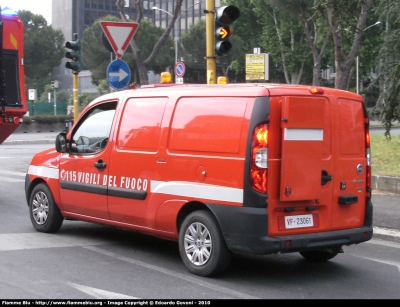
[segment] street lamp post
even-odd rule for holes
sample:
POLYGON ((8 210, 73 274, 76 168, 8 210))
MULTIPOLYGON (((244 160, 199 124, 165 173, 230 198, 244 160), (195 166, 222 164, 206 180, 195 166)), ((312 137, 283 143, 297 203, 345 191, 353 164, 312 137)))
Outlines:
MULTIPOLYGON (((356 93, 359 94, 359 57, 357 54, 356 61, 356 93)), ((378 21, 377 22, 365 28, 363 31, 364 32, 368 29, 381 23, 382 22, 378 21)))
MULTIPOLYGON (((180 34, 178 37, 177 33, 174 33, 174 39, 175 51, 175 65, 178 61, 178 41, 180 34)), ((198 1, 191 6, 189 7, 180 14, 177 19, 180 22, 181 17, 190 9, 192 8, 201 2, 203 1, 201 0, 199 1, 198 1)), ((173 17, 173 14, 163 9, 154 6, 153 5, 152 10, 158 10, 163 12, 173 17)), ((174 32, 176 28, 174 24, 174 32)))

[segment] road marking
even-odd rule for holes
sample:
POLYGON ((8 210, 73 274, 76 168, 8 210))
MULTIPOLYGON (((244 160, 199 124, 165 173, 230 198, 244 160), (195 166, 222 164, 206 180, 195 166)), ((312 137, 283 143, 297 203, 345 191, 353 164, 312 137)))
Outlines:
POLYGON ((10 171, 4 170, 0 170, 0 174, 12 175, 25 177, 26 173, 20 172, 10 171))
POLYGON ((379 259, 367 257, 359 256, 355 256, 357 257, 368 260, 376 262, 390 265, 394 266, 398 266, 397 267, 400 274, 400 262, 391 261, 379 259))
POLYGON ((222 293, 243 299, 258 299, 258 297, 251 296, 244 293, 239 292, 231 290, 227 288, 218 286, 215 284, 207 282, 198 278, 189 276, 165 269, 161 267, 153 265, 126 257, 92 246, 85 246, 84 248, 113 258, 140 266, 177 278, 200 285, 200 286, 209 288, 213 290, 218 291, 222 293))
POLYGON ((23 179, 15 179, 7 177, 0 177, 0 181, 3 182, 8 182, 12 183, 21 182, 25 182, 25 180, 23 179))
MULTIPOLYGON (((234 291, 224 287, 220 287, 214 284, 201 280, 200 279, 182 274, 140 261, 136 260, 103 250, 92 245, 109 244, 115 243, 115 241, 102 239, 84 238, 74 235, 70 235, 66 234, 58 235, 37 232, 34 233, 0 234, 0 251, 26 250, 29 249, 54 248, 67 247, 80 247, 123 261, 144 267, 174 277, 197 284, 210 289, 218 291, 227 295, 243 299, 258 299, 258 297, 251 296, 240 292, 234 291)), ((88 293, 94 289, 84 288, 86 286, 83 286, 78 289, 84 291, 90 291, 88 293)), ((99 296, 101 293, 101 289, 100 292, 96 292, 99 296)))
POLYGON ((11 178, 10 175, 12 176, 25 177, 26 175, 26 173, 20 172, 10 171, 4 170, 0 170, 0 175, 6 175, 4 176, 0 176, 0 181, 3 182, 11 182, 9 183, 24 182, 25 180, 26 179, 21 179, 11 178))
POLYGON ((108 244, 115 243, 115 241, 101 239, 87 238, 81 237, 74 235, 70 235, 66 234, 58 235, 36 232, 34 233, 28 233, 6 234, 0 234, 0 251, 24 250, 29 249, 54 248, 67 247, 71 247, 101 244, 108 244))
POLYGON ((373 232, 377 234, 387 235, 390 236, 400 238, 400 231, 395 229, 386 228, 380 227, 373 227, 373 232))
POLYGON ((100 289, 90 287, 73 283, 67 282, 67 284, 76 289, 82 292, 92 296, 97 299, 138 299, 140 298, 125 295, 123 294, 112 292, 100 289))
MULTIPOLYGON (((1 156, 0 159, 15 159, 15 156, 1 156)), ((22 159, 32 159, 32 156, 20 156, 17 158, 22 159)))

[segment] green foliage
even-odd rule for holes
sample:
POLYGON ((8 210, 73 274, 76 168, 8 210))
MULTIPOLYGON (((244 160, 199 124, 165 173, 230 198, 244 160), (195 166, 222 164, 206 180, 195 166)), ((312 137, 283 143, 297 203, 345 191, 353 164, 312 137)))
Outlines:
MULTIPOLYGON (((36 101, 34 102, 48 102, 48 98, 49 92, 51 95, 51 101, 54 101, 54 90, 51 86, 50 84, 46 84, 44 87, 43 91, 36 101)), ((56 101, 63 101, 65 102, 69 100, 70 99, 70 95, 68 91, 66 90, 62 90, 56 89, 56 101)))
POLYGON ((18 14, 24 24, 25 30, 24 41, 25 39, 25 55, 24 62, 25 66, 26 88, 35 88, 38 92, 38 96, 40 96, 45 87, 50 81, 49 77, 54 67, 59 66, 64 55, 64 36, 60 30, 55 30, 50 26, 42 15, 36 15, 29 11, 22 10, 18 12, 18 14))
MULTIPOLYGON (((183 58, 186 64, 190 67, 206 67, 206 61, 205 57, 206 53, 206 21, 201 19, 190 27, 189 32, 183 34, 178 44, 178 51, 179 58, 183 58)), ((244 43, 240 37, 234 34, 229 40, 232 44, 232 49, 228 54, 217 57, 217 63, 221 66, 223 66, 225 70, 230 69, 239 73, 244 71, 245 55, 243 48, 244 43)))
POLYGON ((107 79, 102 79, 104 80, 101 80, 97 88, 98 95, 100 96, 111 92, 111 89, 109 83, 107 79))
POLYGON ((200 20, 195 24, 193 24, 190 28, 189 32, 183 34, 178 44, 178 54, 179 58, 183 58, 185 62, 189 65, 193 65, 197 63, 201 65, 206 65, 205 55, 206 45, 206 23, 204 20, 200 20))
POLYGON ((378 107, 370 107, 372 108, 367 108, 367 112, 370 119, 371 120, 379 120, 382 112, 382 109, 378 107))
POLYGON ((43 91, 39 97, 38 95, 38 99, 34 102, 48 102, 48 95, 50 92, 52 98, 53 96, 53 90, 50 85, 51 84, 46 84, 44 87, 43 91))
POLYGON ((57 90, 56 93, 57 96, 56 97, 57 101, 61 101, 66 102, 68 101, 70 97, 70 93, 66 90, 57 90))
MULTIPOLYGON (((83 35, 83 39, 81 41, 81 49, 82 59, 83 65, 87 67, 91 71, 92 75, 92 82, 97 86, 101 80, 106 78, 106 71, 111 59, 111 54, 104 46, 102 42, 102 35, 103 31, 100 24, 100 20, 96 20, 92 26, 86 28, 83 35)), ((116 21, 120 22, 121 20, 114 16, 109 15, 102 19, 102 21, 116 21)))
MULTIPOLYGON (((111 60, 111 55, 104 46, 101 39, 103 31, 99 21, 122 21, 119 18, 109 15, 94 22, 92 26, 85 29, 83 39, 81 40, 82 48, 82 59, 83 63, 92 73, 92 82, 98 86, 103 79, 106 79, 106 72, 111 60)), ((155 26, 147 20, 143 19, 140 23, 139 27, 134 37, 141 52, 141 58, 148 58, 158 40, 164 31, 164 29, 155 26)), ((165 71, 166 67, 174 65, 174 48, 172 39, 168 38, 153 61, 147 67, 148 69, 158 73, 165 71)), ((136 70, 136 65, 132 50, 128 47, 122 59, 129 65, 133 75, 136 70)))
POLYGON ((80 96, 79 97, 79 105, 83 107, 87 106, 94 98, 94 96, 89 93, 84 93, 80 96))
MULTIPOLYGON (((141 52, 142 59, 147 59, 150 55, 154 48, 154 47, 166 29, 154 26, 149 20, 144 19, 140 21, 140 25, 134 37, 135 40, 141 52)), ((174 43, 170 35, 161 47, 153 61, 147 65, 148 70, 151 70, 158 74, 165 71, 166 67, 174 67, 175 62, 175 58, 174 43)), ((133 62, 133 55, 130 47, 129 50, 129 54, 132 54, 132 64, 133 62)))
POLYGON ((400 0, 381 0, 377 10, 381 15, 381 19, 386 25, 384 33, 384 41, 379 52, 379 56, 381 60, 380 73, 377 80, 380 82, 381 92, 379 99, 379 104, 383 109, 383 121, 386 128, 386 137, 390 140, 390 130, 394 121, 400 121, 400 36, 400 17, 399 13, 400 9, 400 0))

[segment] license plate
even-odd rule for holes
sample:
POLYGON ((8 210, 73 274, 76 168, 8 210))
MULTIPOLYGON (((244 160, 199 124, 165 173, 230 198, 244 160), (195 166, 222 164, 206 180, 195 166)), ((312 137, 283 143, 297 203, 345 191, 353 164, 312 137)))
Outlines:
POLYGON ((314 226, 313 215, 311 214, 306 214, 308 215, 287 216, 285 216, 285 229, 301 228, 306 227, 310 227, 314 226))

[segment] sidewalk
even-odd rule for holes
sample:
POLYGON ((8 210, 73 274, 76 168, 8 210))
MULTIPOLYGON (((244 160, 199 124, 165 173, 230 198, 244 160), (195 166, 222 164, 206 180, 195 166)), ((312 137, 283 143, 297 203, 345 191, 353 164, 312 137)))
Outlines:
POLYGON ((54 145, 55 143, 55 139, 58 133, 59 132, 38 132, 36 133, 14 133, 9 136, 5 141, 3 144, 50 144, 54 145))

